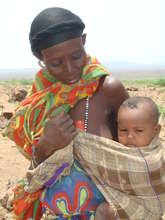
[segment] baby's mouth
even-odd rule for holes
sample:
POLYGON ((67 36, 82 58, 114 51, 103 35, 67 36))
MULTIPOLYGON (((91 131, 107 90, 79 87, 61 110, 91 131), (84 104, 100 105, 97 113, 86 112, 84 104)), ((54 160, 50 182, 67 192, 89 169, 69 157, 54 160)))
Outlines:
POLYGON ((134 148, 132 147, 136 147, 136 146, 132 144, 128 144, 127 147, 134 148))

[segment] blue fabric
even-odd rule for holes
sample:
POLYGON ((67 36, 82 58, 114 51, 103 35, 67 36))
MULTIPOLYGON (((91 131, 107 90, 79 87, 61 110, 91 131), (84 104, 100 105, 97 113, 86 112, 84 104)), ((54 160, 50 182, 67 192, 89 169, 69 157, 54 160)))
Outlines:
POLYGON ((52 186, 47 188, 44 193, 42 197, 43 205, 50 208, 58 217, 55 219, 61 220, 65 220, 69 219, 76 220, 80 219, 85 220, 94 219, 93 217, 95 213, 96 208, 100 203, 104 201, 104 198, 92 181, 81 167, 79 163, 75 160, 71 168, 70 175, 62 177, 61 181, 56 182, 52 186))

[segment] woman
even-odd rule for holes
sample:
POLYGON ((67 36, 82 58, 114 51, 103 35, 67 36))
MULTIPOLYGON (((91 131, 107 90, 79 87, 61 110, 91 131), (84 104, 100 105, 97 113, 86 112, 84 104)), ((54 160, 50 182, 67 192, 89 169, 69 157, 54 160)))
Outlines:
MULTIPOLYGON (((66 147, 74 138, 77 134, 76 127, 82 128, 87 132, 108 138, 115 139, 117 135, 116 122, 116 114, 120 105, 128 96, 126 91, 120 81, 111 76, 108 72, 97 60, 92 58, 86 54, 85 47, 86 36, 83 32, 85 25, 79 17, 68 10, 54 7, 46 9, 39 13, 32 22, 30 33, 30 40, 32 52, 44 65, 38 73, 32 85, 32 89, 28 97, 17 109, 8 129, 8 135, 15 141, 18 146, 32 161, 33 168, 37 166, 48 158, 55 152, 66 147), (16 120, 19 121, 16 127, 16 120), (30 104, 30 110, 27 110, 30 104)), ((70 175, 62 177, 61 181, 55 181, 55 175, 46 183, 42 189, 35 193, 30 194, 24 191, 24 183, 15 188, 15 198, 14 207, 15 213, 18 219, 40 219, 43 213, 51 215, 51 219, 93 219, 95 214, 96 207, 105 200, 103 196, 92 182, 80 165, 75 159, 71 166, 71 170, 70 175), (39 196, 41 202, 38 201, 39 196), (33 203, 33 208, 30 204, 33 203)), ((60 169, 65 169, 63 164, 60 169)))

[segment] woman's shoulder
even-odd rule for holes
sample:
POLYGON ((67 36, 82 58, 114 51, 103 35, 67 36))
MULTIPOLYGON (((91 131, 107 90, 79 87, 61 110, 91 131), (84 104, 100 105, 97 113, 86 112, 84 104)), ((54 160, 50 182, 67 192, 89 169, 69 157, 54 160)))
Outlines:
POLYGON ((129 97, 129 96, 123 84, 119 79, 112 75, 107 75, 106 77, 105 75, 103 82, 101 86, 101 91, 108 101, 109 102, 114 105, 117 106, 123 102, 123 101, 129 97))
POLYGON ((102 86, 102 88, 105 94, 107 94, 109 96, 120 95, 121 93, 125 93, 126 91, 122 82, 116 77, 112 75, 107 75, 104 79, 102 86))

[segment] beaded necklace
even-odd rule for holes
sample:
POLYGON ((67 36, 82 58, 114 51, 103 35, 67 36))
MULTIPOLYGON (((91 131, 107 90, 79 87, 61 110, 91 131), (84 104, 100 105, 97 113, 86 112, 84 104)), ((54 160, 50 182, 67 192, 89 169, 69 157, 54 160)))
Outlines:
POLYGON ((89 96, 87 96, 85 100, 85 115, 84 119, 85 117, 84 124, 84 131, 87 132, 88 126, 88 120, 89 106, 89 96))
POLYGON ((85 99, 85 107, 84 120, 77 120, 75 124, 76 125, 76 129, 77 128, 86 132, 87 132, 88 128, 88 120, 89 106, 89 97, 88 95, 85 99))

